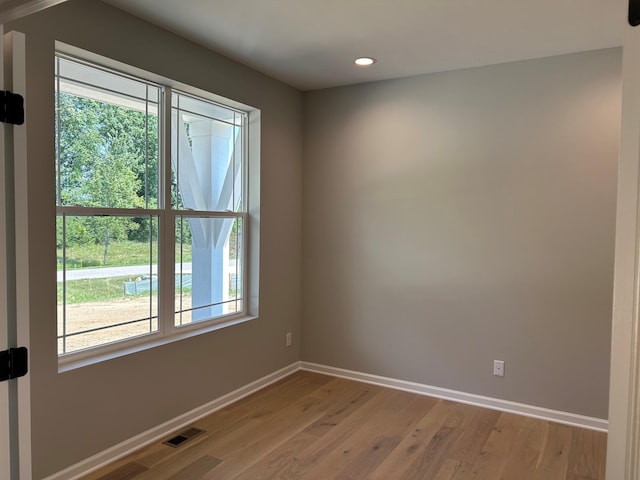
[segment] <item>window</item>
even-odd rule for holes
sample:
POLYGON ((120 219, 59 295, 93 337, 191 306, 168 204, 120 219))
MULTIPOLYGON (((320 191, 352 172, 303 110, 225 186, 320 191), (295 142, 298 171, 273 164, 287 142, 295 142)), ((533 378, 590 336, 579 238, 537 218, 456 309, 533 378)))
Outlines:
POLYGON ((213 101, 210 95, 193 94, 193 90, 174 88, 59 53, 56 57, 55 111, 56 115, 56 235, 58 267, 58 354, 63 357, 89 350, 91 354, 153 339, 174 337, 183 333, 241 318, 247 314, 245 298, 246 286, 245 231, 248 220, 247 111, 213 101))

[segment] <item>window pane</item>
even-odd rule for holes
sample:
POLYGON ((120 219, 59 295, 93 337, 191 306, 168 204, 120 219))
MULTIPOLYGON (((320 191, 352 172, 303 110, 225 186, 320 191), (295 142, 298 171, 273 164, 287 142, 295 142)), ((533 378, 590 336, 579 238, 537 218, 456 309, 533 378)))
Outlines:
POLYGON ((172 107, 179 108, 182 113, 186 115, 190 114, 198 117, 214 119, 227 123, 241 125, 241 118, 243 114, 227 107, 182 93, 176 91, 173 96, 172 107))
POLYGON ((243 281, 242 276, 243 254, 243 220, 241 216, 221 218, 178 216, 176 220, 176 310, 175 325, 178 326, 243 311, 243 281))
POLYGON ((57 58, 59 74, 56 79, 57 187, 57 205, 114 208, 158 207, 158 170, 158 111, 159 87, 111 72, 81 64, 64 58, 57 58))
POLYGON ((220 106, 207 101, 193 98, 176 92, 173 97, 172 118, 172 207, 178 209, 187 209, 203 211, 238 211, 243 208, 242 201, 244 188, 243 181, 244 143, 243 134, 244 114, 220 106))
POLYGON ((233 150, 231 162, 234 166, 236 173, 236 179, 233 191, 233 200, 232 205, 236 209, 233 211, 240 212, 244 211, 246 207, 243 197, 245 189, 244 181, 245 177, 245 164, 241 155, 244 150, 244 142, 243 133, 244 131, 242 123, 245 119, 244 115, 236 115, 238 124, 234 125, 234 136, 242 146, 242 148, 237 148, 233 150))
POLYGON ((158 331, 158 278, 157 274, 158 254, 158 216, 80 216, 58 215, 57 220, 58 284, 58 353, 63 354, 120 340, 158 331))
MULTIPOLYGON (((56 66, 56 72, 64 91, 72 91, 88 98, 98 98, 103 97, 114 103, 123 103, 127 101, 141 109, 147 96, 146 87, 148 83, 125 75, 110 71, 108 69, 87 64, 70 58, 59 57, 56 66)), ((157 103, 158 97, 157 92, 153 98, 157 103)))

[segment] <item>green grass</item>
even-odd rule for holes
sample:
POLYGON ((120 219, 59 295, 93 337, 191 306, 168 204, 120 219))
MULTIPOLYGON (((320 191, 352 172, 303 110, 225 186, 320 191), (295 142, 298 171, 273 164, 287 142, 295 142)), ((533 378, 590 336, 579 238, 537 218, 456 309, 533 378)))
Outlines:
MULTIPOLYGON (((66 295, 66 304, 73 304, 131 299, 138 297, 149 297, 149 291, 135 295, 125 295, 124 290, 124 282, 131 281, 135 279, 127 276, 116 277, 91 279, 74 280, 67 282, 66 295)), ((63 290, 63 284, 58 282, 57 294, 58 304, 62 304, 63 290)), ((183 292, 189 295, 190 289, 184 289, 183 292)), ((156 296, 158 292, 154 292, 156 296)))
MULTIPOLYGON (((124 282, 131 280, 129 277, 112 277, 110 278, 86 279, 80 280, 68 281, 66 291, 67 299, 67 304, 72 304, 113 300, 121 300, 127 298, 134 298, 134 295, 124 295, 124 282)), ((58 303, 62 303, 63 288, 63 284, 58 282, 58 303)), ((138 295, 143 296, 144 294, 138 295)))
MULTIPOLYGON (((126 241, 114 241, 109 245, 108 256, 107 267, 116 266, 141 265, 145 265, 149 263, 149 243, 132 241, 124 240, 126 241)), ((103 267, 103 259, 104 245, 92 243, 67 247, 66 252, 66 262, 67 269, 75 269, 97 267, 103 267)), ((183 262, 191 262, 191 244, 183 244, 183 262)), ((62 270, 63 256, 62 248, 57 248, 57 266, 58 270, 62 270)), ((153 247, 154 256, 157 255, 157 243, 154 242, 153 247)), ((179 261, 179 250, 176 253, 176 261, 179 261)))

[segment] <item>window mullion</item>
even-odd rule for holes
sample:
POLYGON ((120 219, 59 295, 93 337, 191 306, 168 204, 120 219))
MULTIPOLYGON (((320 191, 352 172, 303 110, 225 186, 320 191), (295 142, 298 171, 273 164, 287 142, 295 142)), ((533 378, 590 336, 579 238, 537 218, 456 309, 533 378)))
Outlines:
POLYGON ((161 239, 160 248, 161 261, 159 269, 161 273, 159 283, 160 299, 159 329, 163 336, 169 334, 174 330, 175 302, 175 216, 171 209, 171 190, 172 120, 171 116, 172 94, 171 88, 165 87, 163 94, 163 100, 161 110, 160 128, 161 132, 160 136, 161 180, 161 194, 159 199, 161 212, 159 234, 161 239))
POLYGON ((123 216, 127 217, 132 216, 136 217, 150 215, 156 215, 159 209, 131 208, 119 208, 97 207, 69 206, 58 206, 56 209, 57 214, 61 215, 78 216, 89 216, 93 217, 110 216, 123 216))
POLYGON ((255 294, 250 289, 249 275, 250 255, 249 250, 251 230, 249 227, 250 220, 249 211, 249 195, 250 187, 249 160, 248 162, 250 141, 249 136, 250 132, 249 127, 249 118, 248 114, 244 114, 242 120, 242 129, 241 133, 242 137, 242 167, 243 171, 241 200, 243 207, 241 210, 242 218, 242 262, 242 281, 243 295, 242 310, 244 314, 250 314, 250 298, 255 294))

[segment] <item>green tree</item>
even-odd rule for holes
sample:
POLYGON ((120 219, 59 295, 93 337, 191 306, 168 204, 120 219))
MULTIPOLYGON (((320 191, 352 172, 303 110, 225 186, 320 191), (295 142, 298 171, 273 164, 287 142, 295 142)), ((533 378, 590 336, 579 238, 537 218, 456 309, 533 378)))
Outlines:
MULTIPOLYGON (((143 207, 143 201, 136 193, 139 187, 139 182, 134 172, 126 165, 126 157, 110 154, 101 161, 96 162, 93 173, 88 181, 84 183, 83 188, 88 198, 92 199, 89 206, 117 208, 143 207)), ((140 226, 128 217, 106 216, 108 217, 87 217, 86 221, 94 241, 102 243, 104 247, 103 260, 103 265, 107 264, 109 247, 111 240, 126 239, 130 231, 135 230, 140 226)))
MULTIPOLYGON (((157 159, 157 118, 141 111, 60 92, 59 101, 58 147, 59 163, 59 202, 63 205, 74 205, 105 208, 157 207, 158 176, 157 159)), ((137 238, 148 241, 149 221, 128 217, 104 216, 100 217, 72 217, 67 219, 65 239, 68 243, 93 241, 104 245, 103 265, 107 263, 109 245, 114 240, 134 237, 139 230, 146 229, 146 238, 137 238)), ((61 228, 58 228, 58 245, 62 243, 61 228)))

